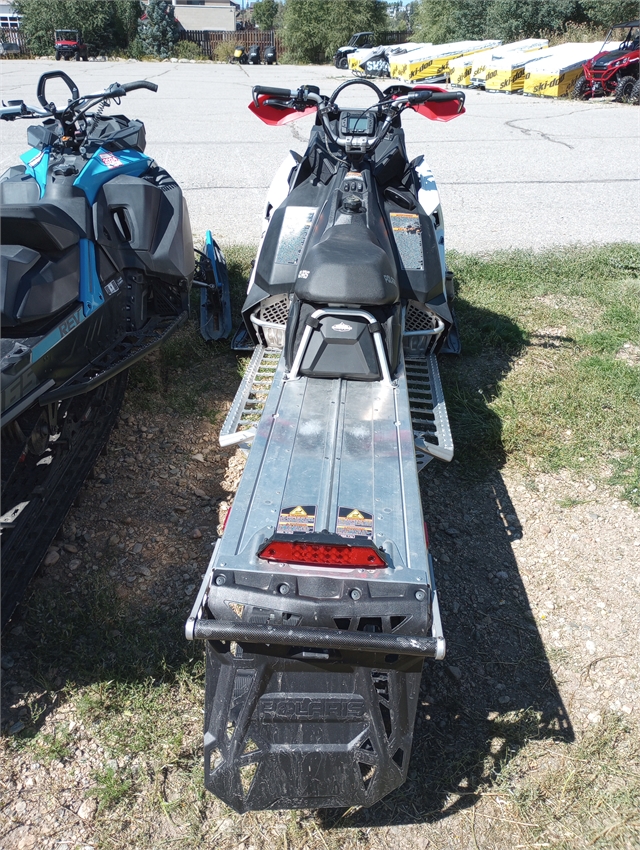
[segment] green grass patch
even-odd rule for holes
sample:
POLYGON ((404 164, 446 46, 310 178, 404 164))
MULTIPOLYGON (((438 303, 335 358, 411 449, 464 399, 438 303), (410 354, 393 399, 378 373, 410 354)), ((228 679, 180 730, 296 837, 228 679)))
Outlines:
POLYGON ((637 845, 637 838, 640 833, 640 748, 636 731, 617 715, 607 715, 599 725, 589 729, 569 752, 542 742, 533 744, 526 754, 529 770, 524 770, 519 757, 507 764, 495 783, 514 807, 517 820, 531 824, 525 836, 530 846, 544 846, 560 850, 588 847, 597 850, 626 850, 637 845))
POLYGON ((443 364, 444 381, 458 459, 473 466, 500 463, 509 458, 526 467, 544 471, 566 468, 598 476, 609 474, 628 499, 637 498, 640 450, 640 367, 618 356, 625 344, 637 345, 640 340, 640 249, 633 244, 602 247, 563 249, 545 253, 521 252, 500 253, 487 258, 449 255, 458 290, 457 309, 463 348, 462 358, 443 364))
MULTIPOLYGON (((155 355, 146 358, 131 368, 129 402, 134 409, 151 412, 168 408, 184 416, 199 415, 214 424, 219 421, 218 399, 221 394, 233 394, 242 369, 230 355, 230 340, 204 341, 199 332, 200 291, 193 289, 191 297, 191 314, 188 322, 171 336, 155 355)), ((229 278, 234 328, 238 327, 242 319, 241 311, 256 250, 251 246, 231 246, 225 250, 229 278)))

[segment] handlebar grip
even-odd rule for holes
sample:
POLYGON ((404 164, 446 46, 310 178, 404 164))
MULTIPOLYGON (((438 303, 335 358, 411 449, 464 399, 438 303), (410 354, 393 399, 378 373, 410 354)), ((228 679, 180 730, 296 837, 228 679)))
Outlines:
POLYGON ((464 103, 465 98, 465 94, 462 92, 433 92, 432 97, 429 99, 434 102, 444 102, 457 100, 458 101, 464 103))
POLYGON ((146 89, 155 92, 158 90, 158 85, 152 82, 145 80, 140 80, 127 83, 121 84, 121 88, 123 89, 125 93, 139 89, 146 89))
POLYGON ((290 99, 296 94, 290 90, 266 86, 254 86, 253 91, 254 98, 261 94, 278 97, 290 99))

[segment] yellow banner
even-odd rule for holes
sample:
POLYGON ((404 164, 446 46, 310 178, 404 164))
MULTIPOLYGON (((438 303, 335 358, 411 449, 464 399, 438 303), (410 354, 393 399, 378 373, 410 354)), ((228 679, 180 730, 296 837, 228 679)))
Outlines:
POLYGON ((583 72, 582 65, 576 68, 558 73, 536 73, 532 70, 526 72, 524 83, 524 94, 549 97, 559 97, 567 95, 572 91, 577 80, 583 72))
POLYGON ((522 90, 524 86, 525 71, 524 66, 520 68, 506 69, 500 69, 490 68, 486 71, 485 82, 485 90, 490 91, 513 92, 522 90))
POLYGON ((471 74, 472 66, 469 64, 465 65, 457 65, 450 69, 450 82, 451 84, 463 87, 468 87, 471 83, 471 74))

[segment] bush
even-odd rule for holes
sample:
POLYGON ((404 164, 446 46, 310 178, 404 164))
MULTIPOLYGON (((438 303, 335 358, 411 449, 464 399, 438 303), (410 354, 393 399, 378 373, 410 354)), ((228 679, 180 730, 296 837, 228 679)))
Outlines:
POLYGON ((180 59, 198 60, 203 58, 203 55, 199 45, 194 42, 183 40, 178 42, 173 51, 173 56, 180 59))
POLYGON ((353 34, 360 31, 373 31, 374 35, 385 30, 387 23, 386 4, 380 0, 286 0, 283 17, 286 53, 289 60, 303 64, 330 62, 338 47, 345 45, 353 34))
POLYGON ((31 53, 37 55, 47 55, 53 52, 55 28, 80 29, 84 40, 89 46, 89 52, 93 55, 116 53, 121 50, 126 50, 135 36, 137 24, 141 11, 139 0, 13 0, 14 11, 22 16, 21 29, 25 36, 31 53))
POLYGON ((215 59, 220 62, 226 62, 228 63, 234 54, 236 46, 235 42, 227 41, 223 41, 218 44, 215 49, 214 52, 215 59))

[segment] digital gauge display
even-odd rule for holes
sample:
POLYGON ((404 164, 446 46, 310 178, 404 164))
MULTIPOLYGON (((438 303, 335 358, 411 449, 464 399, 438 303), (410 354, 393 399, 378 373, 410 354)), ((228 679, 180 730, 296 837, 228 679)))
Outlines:
POLYGON ((349 115, 347 121, 347 132, 350 134, 366 134, 369 126, 368 116, 360 116, 360 117, 349 115))
POLYGON ((371 113, 353 112, 343 111, 340 117, 340 132, 342 136, 351 136, 356 135, 373 136, 375 127, 375 116, 371 113))

